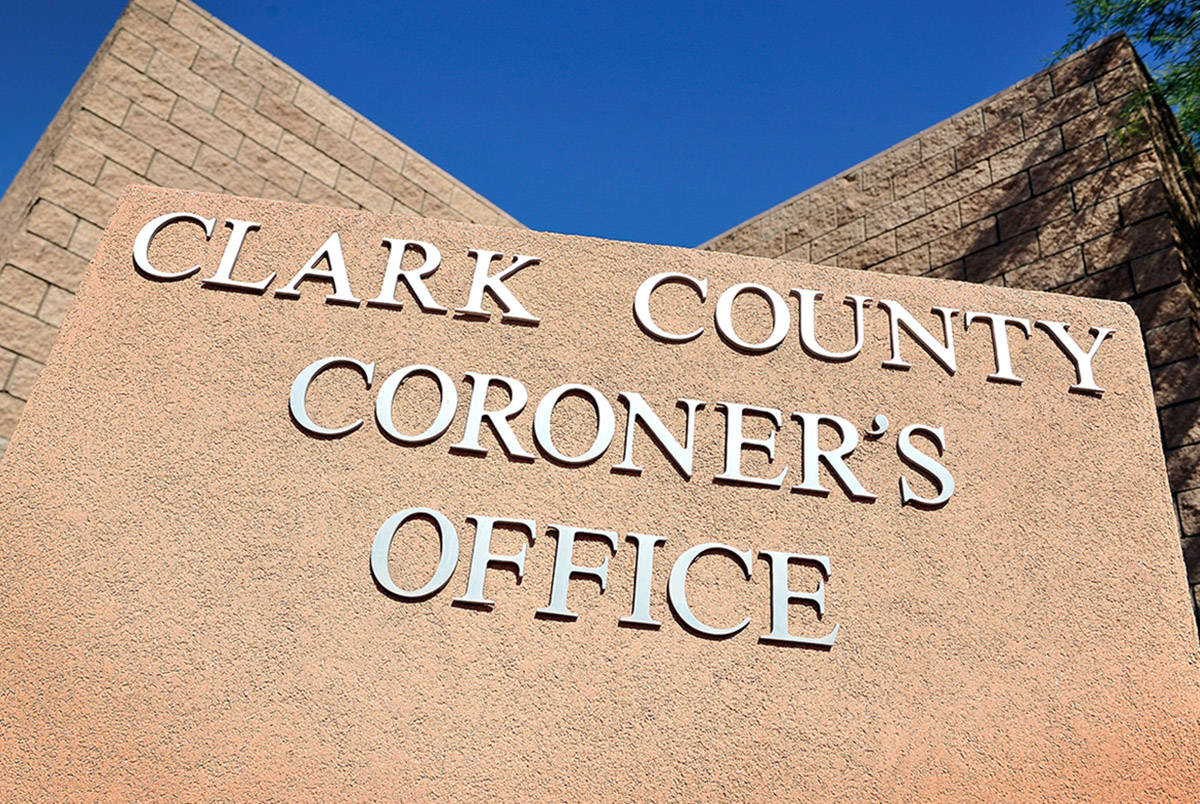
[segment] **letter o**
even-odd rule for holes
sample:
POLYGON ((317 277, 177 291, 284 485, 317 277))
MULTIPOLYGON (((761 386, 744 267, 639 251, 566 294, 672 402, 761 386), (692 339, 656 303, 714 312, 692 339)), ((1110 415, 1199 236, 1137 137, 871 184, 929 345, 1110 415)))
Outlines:
POLYGON ((613 409, 608 400, 596 389, 586 385, 576 384, 566 384, 549 391, 539 403, 535 413, 534 426, 535 439, 544 451, 553 459, 566 464, 579 465, 590 463, 603 455, 611 443, 615 432, 615 417, 613 409), (597 431, 593 444, 584 452, 577 456, 565 456, 553 444, 550 428, 551 416, 554 408, 561 398, 570 393, 574 393, 586 396, 592 401, 597 413, 597 431))
POLYGON ((388 437, 402 444, 419 445, 435 440, 443 434, 452 422, 458 403, 457 389, 449 376, 435 367, 417 364, 402 368, 390 375, 381 385, 375 407, 376 426, 388 437), (392 413, 396 393, 402 384, 410 377, 416 375, 431 376, 439 386, 440 404, 437 416, 425 431, 416 435, 404 435, 395 426, 392 413))
POLYGON ((742 283, 730 287, 722 293, 718 300, 715 317, 718 334, 730 345, 741 350, 754 353, 761 353, 773 350, 783 342, 791 323, 790 312, 783 298, 772 289, 755 283, 742 283), (737 297, 748 292, 757 295, 767 301, 771 308, 773 324, 772 330, 765 340, 757 344, 744 341, 734 331, 732 320, 732 306, 737 297))
POLYGON ((370 565, 372 574, 378 584, 391 595, 406 600, 420 600, 434 595, 448 583, 456 567, 459 556, 459 544, 456 530, 451 522, 440 512, 426 508, 410 508, 390 516, 378 530, 371 550, 370 565), (392 580, 388 567, 388 555, 393 540, 399 528, 409 520, 418 517, 432 521, 438 532, 440 547, 440 560, 433 577, 420 589, 413 591, 402 590, 392 580))

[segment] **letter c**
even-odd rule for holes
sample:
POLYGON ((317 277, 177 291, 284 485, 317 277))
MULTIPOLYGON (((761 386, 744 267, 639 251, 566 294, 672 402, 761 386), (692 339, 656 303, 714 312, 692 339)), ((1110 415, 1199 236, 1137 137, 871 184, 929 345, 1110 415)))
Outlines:
POLYGON ((669 577, 668 588, 668 602, 679 618, 687 628, 699 634, 719 638, 731 637, 746 628, 750 622, 750 617, 745 618, 740 624, 727 628, 714 628, 703 623, 694 616, 687 601, 686 592, 687 575, 693 563, 701 556, 710 553, 722 553, 736 560, 742 569, 747 580, 752 576, 752 555, 750 551, 739 551, 729 545, 714 542, 695 545, 680 555, 673 566, 669 577))
POLYGON ((365 379, 367 389, 372 385, 375 363, 365 364, 352 358, 341 356, 318 359, 299 373, 292 384, 289 396, 289 411, 297 426, 306 433, 320 437, 338 437, 346 435, 356 430, 363 424, 363 420, 359 419, 349 425, 334 429, 321 427, 311 420, 306 409, 306 394, 309 386, 316 376, 329 368, 343 366, 356 369, 365 379))
POLYGON ((703 326, 683 335, 663 331, 654 321, 649 310, 649 300, 654 290, 664 283, 673 282, 688 285, 694 289, 702 302, 707 299, 707 280, 695 278, 687 274, 672 272, 663 272, 655 275, 645 280, 636 291, 634 303, 634 314, 636 322, 646 333, 657 339, 668 342, 681 343, 692 341, 700 336, 704 330, 703 326))
POLYGON ((206 241, 211 238, 216 222, 214 218, 207 219, 188 212, 175 212, 160 216, 147 223, 136 236, 133 248, 133 262, 137 271, 149 278, 161 281, 170 281, 182 279, 192 275, 200 270, 200 265, 195 265, 189 269, 174 273, 167 273, 156 270, 149 262, 148 251, 152 239, 161 230, 172 223, 186 221, 197 223, 205 230, 206 241))

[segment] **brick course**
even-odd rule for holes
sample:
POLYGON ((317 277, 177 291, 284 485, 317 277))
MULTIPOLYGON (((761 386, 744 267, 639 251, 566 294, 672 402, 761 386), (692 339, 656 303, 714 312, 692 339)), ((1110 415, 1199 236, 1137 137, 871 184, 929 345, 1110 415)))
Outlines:
POLYGON ((842 267, 924 275, 1116 299, 1131 303, 1142 322, 1171 484, 1176 498, 1187 567, 1195 598, 1200 600, 1200 349, 1198 345, 1196 291, 1187 283, 1200 261, 1200 193, 1180 162, 1178 129, 1161 103, 1147 113, 1145 134, 1129 137, 1117 132, 1129 94, 1148 86, 1149 76, 1126 38, 1115 35, 717 237, 701 248, 837 265, 842 267))
POLYGON ((0 450, 1 454, 119 194, 131 182, 507 225, 521 225, 510 216, 188 0, 133 0, 121 15, 0 203, 0 450))

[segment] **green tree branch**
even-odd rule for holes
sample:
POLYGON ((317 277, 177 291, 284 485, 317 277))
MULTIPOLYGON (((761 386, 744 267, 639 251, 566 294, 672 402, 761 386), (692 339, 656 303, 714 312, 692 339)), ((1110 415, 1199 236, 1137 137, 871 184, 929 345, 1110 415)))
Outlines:
MULTIPOLYGON (((1058 58, 1080 49, 1098 37, 1121 31, 1125 32, 1146 63, 1162 96, 1174 111, 1180 127, 1195 148, 1200 148, 1200 2, 1173 0, 1072 0, 1074 27, 1072 34, 1054 57, 1058 58)), ((1150 92, 1136 93, 1125 108, 1126 125, 1123 133, 1141 133, 1137 114, 1153 98, 1150 92)))

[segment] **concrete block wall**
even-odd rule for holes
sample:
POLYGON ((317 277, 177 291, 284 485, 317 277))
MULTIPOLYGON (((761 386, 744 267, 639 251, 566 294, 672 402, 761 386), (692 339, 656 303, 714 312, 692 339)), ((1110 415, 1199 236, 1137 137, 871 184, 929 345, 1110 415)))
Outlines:
POLYGON ((1121 130, 1122 110, 1133 93, 1148 86, 1148 75, 1126 38, 1115 35, 716 237, 702 248, 861 269, 930 276, 1122 300, 1131 304, 1140 316, 1158 408, 1169 476, 1179 514, 1183 548, 1197 614, 1200 619, 1200 350, 1195 289, 1188 283, 1200 261, 1200 211, 1194 174, 1183 169, 1191 154, 1166 107, 1152 105, 1140 135, 1121 130))
POLYGON ((502 210, 188 0, 135 0, 126 7, 0 203, 0 454, 4 449, 117 198, 127 184, 139 183, 503 225, 521 225, 502 210))

